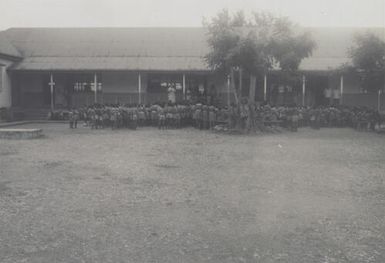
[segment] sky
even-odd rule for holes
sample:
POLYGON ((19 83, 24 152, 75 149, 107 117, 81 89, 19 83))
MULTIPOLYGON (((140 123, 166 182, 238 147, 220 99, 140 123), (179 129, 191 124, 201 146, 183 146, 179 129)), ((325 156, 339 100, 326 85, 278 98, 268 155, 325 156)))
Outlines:
POLYGON ((227 8, 231 13, 241 9, 246 12, 255 11, 267 11, 279 16, 287 16, 293 21, 302 26, 311 27, 385 27, 385 0, 135 0, 10 0, 0 0, 0 31, 12 27, 197 27, 201 26, 204 18, 209 19, 222 9, 227 8))

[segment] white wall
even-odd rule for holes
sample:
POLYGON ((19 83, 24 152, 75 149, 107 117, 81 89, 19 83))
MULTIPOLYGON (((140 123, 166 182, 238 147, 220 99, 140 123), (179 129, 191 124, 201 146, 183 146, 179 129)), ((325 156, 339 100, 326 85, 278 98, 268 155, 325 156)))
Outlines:
POLYGON ((0 108, 3 107, 10 107, 12 103, 11 96, 11 80, 6 70, 12 63, 12 62, 0 58, 0 75, 1 73, 0 82, 0 108))

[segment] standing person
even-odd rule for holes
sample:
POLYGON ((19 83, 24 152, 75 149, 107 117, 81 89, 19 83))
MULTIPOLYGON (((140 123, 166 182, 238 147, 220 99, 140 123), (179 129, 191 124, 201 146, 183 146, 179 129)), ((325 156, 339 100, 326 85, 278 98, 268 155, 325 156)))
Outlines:
POLYGON ((170 113, 171 111, 171 124, 174 129, 178 128, 177 127, 177 109, 175 105, 171 106, 170 113))
POLYGON ((152 126, 156 126, 158 121, 159 116, 158 113, 158 107, 157 105, 153 105, 151 108, 151 124, 152 126))
POLYGON ((86 115, 85 118, 86 122, 86 126, 91 127, 92 125, 92 108, 90 107, 88 107, 86 111, 86 115))
POLYGON ((192 119, 192 126, 196 128, 197 128, 197 120, 196 116, 197 118, 196 109, 197 109, 196 105, 192 105, 191 107, 192 119))
POLYGON ((144 107, 145 119, 145 125, 147 126, 151 125, 151 110, 149 105, 148 104, 144 107))
POLYGON ((113 131, 116 127, 117 129, 117 114, 116 109, 113 109, 110 114, 110 118, 111 128, 113 131))
POLYGON ((175 112, 174 116, 175 120, 175 127, 177 128, 181 128, 181 118, 182 120, 181 113, 181 108, 179 106, 175 106, 175 112))
POLYGON ((315 112, 315 117, 314 128, 318 130, 319 128, 320 130, 321 119, 321 115, 320 110, 317 109, 315 112))
POLYGON ((158 111, 158 129, 160 129, 164 130, 166 125, 165 122, 166 122, 166 118, 164 110, 161 108, 159 108, 158 111))
POLYGON ((138 118, 139 126, 144 126, 145 122, 145 118, 146 120, 145 115, 144 108, 140 106, 138 109, 138 118))
POLYGON ((102 110, 99 110, 98 119, 98 127, 104 129, 103 121, 102 110))
POLYGON ((109 108, 105 108, 103 111, 102 115, 102 119, 103 127, 108 127, 110 124, 110 116, 109 116, 111 113, 109 108))
POLYGON ((129 115, 128 108, 126 107, 121 107, 119 108, 121 112, 121 127, 128 128, 129 126, 129 115))
POLYGON ((214 106, 210 106, 209 109, 209 128, 212 129, 214 128, 216 120, 216 108, 214 106))
POLYGON ((237 112, 236 106, 233 102, 230 106, 229 111, 229 128, 231 129, 235 127, 236 126, 237 112))
POLYGON ((96 116, 96 129, 98 129, 102 128, 102 118, 101 111, 98 107, 96 110, 95 118, 96 116))
POLYGON ((196 111, 196 127, 201 130, 202 128, 203 130, 203 126, 202 111, 202 104, 197 104, 196 111))
POLYGON ((92 107, 90 110, 90 116, 89 114, 90 121, 90 125, 91 129, 96 129, 96 114, 94 109, 92 107))
POLYGON ((247 103, 242 103, 240 107, 241 126, 242 130, 245 130, 248 117, 248 107, 247 103))
POLYGON ((255 129, 254 125, 255 121, 255 114, 256 106, 255 102, 250 102, 248 105, 248 111, 247 126, 247 130, 249 131, 253 129, 253 130, 255 129))
POLYGON ((78 110, 75 109, 73 112, 74 118, 74 124, 73 125, 75 126, 72 126, 76 129, 77 128, 77 124, 79 119, 79 114, 78 110))
POLYGON ((291 124, 292 130, 293 132, 297 132, 298 130, 298 125, 299 119, 298 112, 295 110, 293 110, 293 115, 291 117, 291 124))
POLYGON ((209 127, 209 120, 208 116, 209 118, 208 106, 204 105, 203 104, 202 111, 202 115, 203 129, 208 129, 209 127))
POLYGON ((313 109, 311 110, 310 110, 309 114, 310 124, 311 128, 316 129, 316 123, 315 125, 316 119, 316 111, 317 110, 313 109))
POLYGON ((176 90, 175 85, 174 83, 170 83, 167 92, 168 90, 168 98, 169 104, 172 104, 176 102, 176 90))
POLYGON ((137 128, 138 122, 137 124, 138 120, 138 117, 136 109, 133 108, 130 113, 130 128, 136 130, 137 128))
POLYGON ((70 111, 69 112, 69 116, 68 114, 69 118, 69 125, 70 129, 73 129, 74 121, 74 114, 72 110, 70 111))
POLYGON ((303 127, 304 125, 304 116, 303 114, 304 110, 302 107, 298 109, 298 123, 299 127, 303 127))
POLYGON ((171 107, 167 106, 165 109, 165 118, 166 116, 165 127, 166 129, 170 129, 172 126, 173 116, 171 112, 171 107))

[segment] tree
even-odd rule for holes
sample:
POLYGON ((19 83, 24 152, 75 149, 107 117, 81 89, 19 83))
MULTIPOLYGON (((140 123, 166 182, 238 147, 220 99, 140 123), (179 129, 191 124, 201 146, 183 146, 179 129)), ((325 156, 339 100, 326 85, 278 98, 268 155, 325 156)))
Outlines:
POLYGON ((372 33, 368 32, 364 33, 355 35, 354 40, 354 46, 350 47, 349 53, 352 60, 353 65, 353 69, 359 74, 361 81, 362 88, 367 91, 372 92, 376 92, 383 89, 384 85, 385 67, 385 42, 378 37, 372 33))
POLYGON ((249 19, 245 15, 241 10, 232 15, 225 8, 209 21, 204 24, 208 30, 208 42, 210 49, 209 53, 205 57, 207 63, 212 70, 224 76, 230 76, 232 88, 238 108, 242 87, 242 74, 246 72, 250 77, 249 102, 254 104, 255 94, 255 84, 257 78, 262 78, 269 70, 276 69, 281 69, 285 80, 288 81, 296 72, 302 59, 311 55, 315 43, 311 38, 310 34, 301 30, 296 26, 286 17, 276 17, 268 13, 260 13, 254 12, 249 19), (239 74, 239 82, 238 89, 235 84, 235 71, 239 74))

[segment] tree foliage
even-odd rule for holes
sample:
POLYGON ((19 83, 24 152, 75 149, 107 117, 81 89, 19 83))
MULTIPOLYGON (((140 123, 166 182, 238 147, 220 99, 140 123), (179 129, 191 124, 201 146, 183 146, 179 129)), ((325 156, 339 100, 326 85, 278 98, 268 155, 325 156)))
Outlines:
POLYGON ((367 91, 376 91, 384 88, 385 62, 385 42, 383 41, 377 36, 369 32, 365 32, 367 33, 357 34, 354 38, 354 45, 349 51, 350 56, 352 60, 354 70, 360 74, 361 80, 362 88, 367 91))
POLYGON ((261 76, 273 68, 282 70, 291 73, 297 71, 300 63, 303 58, 310 56, 315 45, 315 43, 308 32, 303 32, 286 17, 277 17, 267 13, 262 13, 254 12, 248 19, 242 11, 240 11, 232 15, 226 10, 222 10, 206 24, 208 31, 208 43, 211 49, 206 56, 206 60, 210 68, 223 74, 229 74, 230 70, 239 67, 251 75, 257 76, 261 76))

